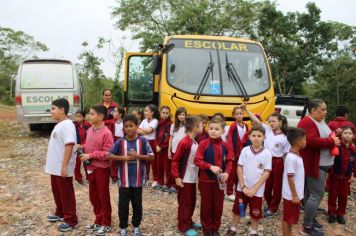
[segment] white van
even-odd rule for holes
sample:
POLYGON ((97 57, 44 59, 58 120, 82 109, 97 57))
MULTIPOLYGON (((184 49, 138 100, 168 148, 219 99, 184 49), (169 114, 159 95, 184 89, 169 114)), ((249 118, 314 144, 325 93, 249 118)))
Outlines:
POLYGON ((16 82, 16 90, 15 94, 16 98, 16 104, 17 118, 18 122, 29 124, 30 130, 32 131, 37 129, 43 124, 54 123, 51 117, 50 111, 52 101, 59 98, 65 98, 69 101, 70 107, 68 115, 73 119, 74 119, 76 111, 82 108, 81 99, 82 90, 74 64, 67 60, 47 59, 34 59, 24 61, 19 67, 16 82))

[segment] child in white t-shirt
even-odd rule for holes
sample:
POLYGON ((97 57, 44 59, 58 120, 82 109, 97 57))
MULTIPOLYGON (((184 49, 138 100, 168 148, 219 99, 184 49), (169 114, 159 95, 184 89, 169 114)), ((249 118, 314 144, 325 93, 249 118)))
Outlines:
POLYGON ((143 136, 148 140, 151 147, 153 151, 155 157, 151 164, 151 162, 147 162, 146 165, 146 180, 144 183, 144 187, 148 187, 148 183, 150 174, 150 167, 152 164, 153 180, 152 187, 156 186, 157 184, 158 177, 157 172, 157 160, 156 156, 157 156, 155 147, 156 147, 155 141, 156 135, 156 129, 158 125, 160 118, 159 110, 158 110, 157 106, 153 104, 150 104, 145 107, 144 112, 145 119, 140 123, 138 130, 138 134, 142 135, 143 136))
POLYGON ((51 114, 53 119, 58 122, 52 132, 48 146, 46 163, 45 168, 45 172, 51 175, 51 186, 54 199, 56 206, 56 210, 54 214, 47 217, 48 221, 53 222, 64 220, 64 222, 58 226, 59 231, 64 232, 71 230, 78 224, 78 219, 76 213, 76 205, 75 194, 73 186, 73 179, 76 157, 73 147, 76 143, 76 132, 74 124, 67 116, 69 109, 69 104, 67 100, 63 98, 52 101, 51 114))
POLYGON ((259 221, 262 217, 262 199, 266 181, 269 176, 271 169, 272 154, 268 149, 264 148, 262 144, 265 139, 265 129, 261 126, 255 126, 251 128, 250 139, 252 144, 242 149, 239 159, 237 171, 238 175, 238 183, 235 200, 232 212, 232 225, 225 235, 231 236, 236 235, 236 226, 239 221, 240 210, 239 205, 243 203, 246 210, 248 204, 250 208, 251 226, 250 236, 257 236, 257 226, 259 221))
POLYGON ((300 149, 305 148, 306 144, 306 139, 305 130, 298 128, 290 128, 287 135, 288 140, 292 146, 290 150, 285 159, 284 167, 283 182, 282 190, 283 202, 283 223, 282 221, 283 235, 286 236, 292 236, 292 228, 293 224, 298 224, 299 217, 301 205, 301 201, 304 197, 304 188, 305 174, 304 169, 303 160, 299 153, 300 149))
MULTIPOLYGON (((186 129, 184 125, 187 116, 187 112, 185 108, 183 107, 178 107, 175 113, 174 124, 171 125, 170 132, 170 136, 168 150, 168 157, 169 159, 173 159, 179 143, 186 135, 186 129)), ((176 190, 173 186, 169 189, 168 193, 172 193, 176 192, 176 190)))

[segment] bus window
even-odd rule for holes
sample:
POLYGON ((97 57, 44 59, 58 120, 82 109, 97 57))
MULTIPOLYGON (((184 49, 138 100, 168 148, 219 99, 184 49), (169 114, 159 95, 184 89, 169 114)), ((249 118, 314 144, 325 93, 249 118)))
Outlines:
POLYGON ((21 72, 20 81, 20 85, 21 89, 70 89, 74 87, 74 77, 73 72, 72 65, 67 63, 41 63, 35 62, 37 63, 27 63, 23 64, 21 72))
POLYGON ((153 87, 152 64, 152 56, 132 56, 129 58, 128 81, 128 86, 127 84, 128 94, 128 100, 145 101, 149 101, 153 99, 153 87))

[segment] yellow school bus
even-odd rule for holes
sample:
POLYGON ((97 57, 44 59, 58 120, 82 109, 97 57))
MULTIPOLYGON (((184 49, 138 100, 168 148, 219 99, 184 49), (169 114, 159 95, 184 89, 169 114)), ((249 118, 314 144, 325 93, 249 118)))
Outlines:
POLYGON ((125 58, 124 103, 127 108, 142 106, 153 103, 159 106, 169 106, 173 116, 177 107, 185 107, 190 115, 204 114, 211 116, 217 112, 223 113, 228 121, 234 120, 231 113, 234 106, 247 102, 249 110, 260 115, 264 121, 274 110, 274 92, 271 72, 265 51, 261 44, 255 41, 244 39, 220 36, 186 35, 166 36, 159 52, 149 53, 139 53, 127 52, 125 58))

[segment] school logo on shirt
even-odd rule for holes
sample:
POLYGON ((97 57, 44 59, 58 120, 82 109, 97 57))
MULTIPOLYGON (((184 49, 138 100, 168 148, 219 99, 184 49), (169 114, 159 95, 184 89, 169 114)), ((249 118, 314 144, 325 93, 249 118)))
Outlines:
POLYGON ((278 150, 280 148, 280 144, 278 143, 276 143, 275 146, 278 150))
POLYGON ((52 134, 52 138, 57 138, 57 136, 56 132, 53 132, 52 134))
POLYGON ((257 163, 257 168, 262 169, 264 169, 264 167, 263 163, 259 163, 258 165, 257 163))

